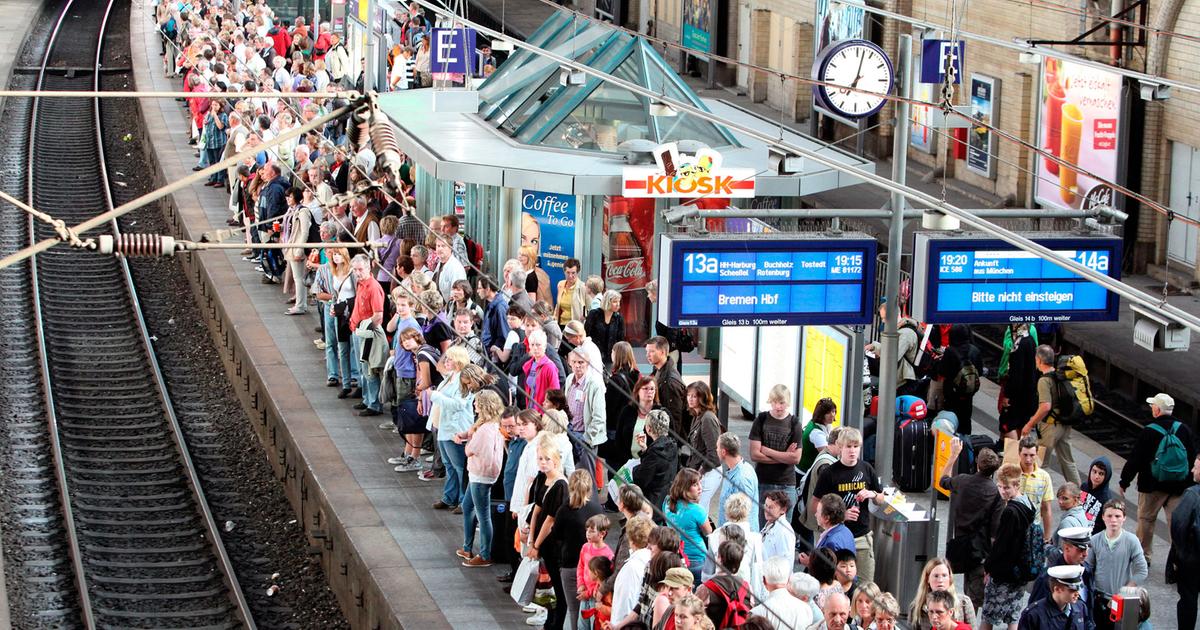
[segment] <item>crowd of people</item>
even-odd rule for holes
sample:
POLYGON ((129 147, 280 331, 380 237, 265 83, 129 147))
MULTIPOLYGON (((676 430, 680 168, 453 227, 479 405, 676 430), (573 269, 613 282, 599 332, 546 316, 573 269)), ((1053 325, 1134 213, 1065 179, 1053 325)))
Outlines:
MULTIPOLYGON (((1071 455, 1070 428, 1053 376, 1060 369, 1053 347, 1037 344, 1037 329, 1018 324, 1007 331, 1001 367, 1000 444, 978 449, 955 438, 950 460, 936 475, 951 494, 952 530, 944 555, 928 561, 913 599, 903 602, 876 584, 872 506, 888 500, 871 460, 874 438, 839 422, 836 402, 820 400, 806 422, 794 413, 789 387, 777 384, 743 440, 718 420, 712 390, 703 380, 686 384, 680 373, 682 331, 662 326, 644 345, 649 372, 641 372, 619 311, 622 296, 572 258, 564 261, 564 280, 552 287, 533 248, 524 248, 494 276, 484 268, 457 214, 417 213, 411 165, 385 170, 368 142, 355 146, 345 118, 314 127, 286 142, 272 142, 346 104, 306 95, 355 84, 345 45, 328 26, 278 16, 263 2, 159 2, 155 15, 163 36, 164 69, 183 78, 189 127, 181 131, 196 149, 196 171, 262 145, 262 150, 213 175, 205 185, 228 191, 229 223, 246 231, 245 259, 268 284, 281 284, 288 315, 305 316, 312 308, 331 395, 352 401, 360 417, 382 416, 380 429, 396 432, 403 448, 388 465, 441 488, 430 508, 462 515, 463 543, 455 552, 464 568, 508 565, 503 576, 534 626, 557 629, 844 628, 1108 628, 1107 603, 1124 586, 1144 584, 1150 569, 1154 522, 1164 508, 1179 542, 1165 564, 1180 588, 1180 620, 1194 619, 1200 580, 1180 569, 1200 554, 1200 493, 1192 486, 1196 453, 1190 428, 1170 418, 1175 402, 1164 393, 1149 400, 1154 416, 1113 488, 1113 465, 1098 457, 1081 476, 1071 455), (1055 451, 1067 481, 1056 490, 1039 461, 1044 450, 1055 451), (1137 536, 1124 532, 1125 492, 1137 480, 1137 536), (539 575, 547 578, 554 596, 541 605, 532 601, 539 575), (1003 437, 1014 442, 1014 461, 1002 464, 1003 437), (252 247, 265 242, 284 243, 280 251, 252 247), (288 98, 255 96, 267 92, 295 92, 288 98), (1163 443, 1183 449, 1164 459, 1163 443)), ((965 326, 926 328, 904 318, 900 333, 900 390, 954 415, 960 435, 971 435, 973 401, 984 366, 965 326), (928 367, 919 355, 936 347, 938 360, 928 367)), ((416 9, 389 23, 393 89, 430 86, 429 22, 416 9)), ((477 75, 490 74, 496 61, 485 46, 477 52, 477 75)))

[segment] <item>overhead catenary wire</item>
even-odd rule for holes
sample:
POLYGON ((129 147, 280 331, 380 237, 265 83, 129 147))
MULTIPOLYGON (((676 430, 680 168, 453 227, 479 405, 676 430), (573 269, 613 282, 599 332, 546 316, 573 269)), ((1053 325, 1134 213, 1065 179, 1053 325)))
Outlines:
MULTIPOLYGON (((990 123, 977 120, 970 115, 953 108, 944 109, 946 116, 954 116, 969 121, 972 126, 983 127, 995 133, 1004 140, 1016 143, 1039 157, 1088 177, 1112 188, 1116 193, 1140 203, 1151 210, 1165 216, 1174 213, 1168 207, 1138 192, 1062 158, 990 123)), ((784 72, 766 67, 713 54, 708 54, 712 58, 723 63, 770 75, 789 78, 805 85, 829 87, 873 96, 897 103, 905 102, 915 106, 942 108, 943 104, 858 88, 834 84, 797 74, 784 72)), ((688 50, 680 44, 652 36, 641 34, 557 5, 551 0, 538 0, 543 3, 553 6, 558 10, 576 13, 585 19, 619 31, 676 49, 688 50)), ((1047 51, 1054 53, 1047 55, 1111 72, 1128 73, 1132 72, 1039 47, 1030 50, 1044 55, 1047 51)), ((1024 47, 985 36, 971 34, 954 28, 957 39, 974 39, 985 38, 988 42, 1024 50, 1024 47)), ((920 25, 922 21, 867 6, 866 10, 870 12, 882 12, 885 16, 920 25)), ((1200 220, 1176 214, 1175 219, 1194 227, 1200 227, 1200 220)), ((1165 79, 1135 72, 1153 83, 1175 85, 1165 79)), ((514 38, 490 31, 489 36, 515 43, 514 38)), ((952 27, 938 25, 939 29, 948 30, 952 27)), ((1189 88, 1200 93, 1200 86, 1189 88)), ((660 101, 667 101, 658 95, 653 96, 660 101)))
MULTIPOLYGON (((925 193, 854 166, 845 164, 813 150, 788 142, 778 141, 774 136, 747 125, 723 119, 706 110, 676 99, 664 98, 641 86, 523 41, 513 41, 514 45, 640 95, 658 99, 676 109, 740 132, 757 139, 771 146, 791 152, 901 195, 919 205, 959 218, 961 222, 999 238, 1012 245, 1035 254, 1135 302, 1172 319, 1193 330, 1200 332, 1200 318, 1176 307, 1161 304, 1158 300, 1121 282, 1064 257, 1014 232, 978 218, 958 207, 939 200, 925 193)), ((499 38, 499 33, 481 24, 467 21, 470 26, 487 35, 499 38)), ((436 13, 440 11, 426 0, 411 0, 436 13)))

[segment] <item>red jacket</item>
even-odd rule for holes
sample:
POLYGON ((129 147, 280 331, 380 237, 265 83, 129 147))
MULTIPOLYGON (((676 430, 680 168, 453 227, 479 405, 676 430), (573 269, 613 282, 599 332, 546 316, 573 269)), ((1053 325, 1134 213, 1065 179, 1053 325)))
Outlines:
POLYGON ((547 392, 551 389, 556 389, 560 387, 557 368, 549 358, 543 356, 538 362, 538 367, 535 380, 531 382, 529 379, 530 373, 534 367, 535 359, 530 358, 523 366, 523 370, 525 377, 525 392, 534 405, 530 407, 539 410, 543 407, 547 392))
POLYGON ((323 60, 328 52, 332 45, 331 37, 329 33, 321 33, 316 40, 314 45, 313 56, 313 60, 323 60))
MULTIPOLYGON (((273 49, 276 56, 288 57, 288 49, 290 48, 292 37, 285 28, 275 27, 270 34, 273 44, 273 49)), ((267 66, 273 69, 272 63, 267 66)))

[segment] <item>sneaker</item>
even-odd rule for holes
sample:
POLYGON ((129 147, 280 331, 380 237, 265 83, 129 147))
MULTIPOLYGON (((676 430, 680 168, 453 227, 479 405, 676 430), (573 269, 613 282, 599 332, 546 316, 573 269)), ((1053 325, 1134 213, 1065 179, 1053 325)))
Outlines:
POLYGON ((336 387, 340 385, 339 379, 335 377, 331 377, 327 379, 327 387, 336 387))
POLYGON ((352 407, 356 410, 363 410, 367 409, 367 405, 365 403, 359 402, 361 403, 357 403, 352 407))
POLYGON ((434 459, 434 455, 429 455, 424 458, 425 463, 432 463, 434 459))
POLYGON ((457 506, 456 506, 451 510, 452 514, 458 515, 462 515, 463 511, 461 505, 457 506))
POLYGON ((438 499, 433 505, 433 509, 438 510, 449 510, 452 506, 438 499))
POLYGON ((418 479, 424 481, 432 481, 436 478, 436 474, 431 470, 425 470, 418 475, 418 479))
POLYGON ((394 471, 400 473, 418 471, 422 469, 421 465, 415 461, 411 461, 407 463, 402 463, 394 467, 394 471))
MULTIPOLYGON (((378 424, 378 428, 382 430, 387 429, 394 429, 395 427, 394 423, 390 421, 378 424)), ((401 462, 391 462, 389 459, 389 463, 397 464, 401 462)), ((398 458, 391 458, 394 459, 400 459, 398 458)))
POLYGON ((539 607, 539 609, 530 617, 526 619, 525 624, 534 627, 543 626, 546 622, 548 618, 548 614, 546 608, 539 607))
POLYGON ((405 456, 403 457, 392 457, 387 459, 387 463, 391 465, 396 465, 408 462, 407 461, 407 457, 405 456))
POLYGON ((522 611, 527 614, 533 614, 543 608, 536 604, 530 603, 522 606, 522 611))
POLYGON ((491 561, 480 556, 477 555, 472 558, 461 563, 463 567, 473 568, 482 567, 489 567, 493 565, 491 561))
POLYGON ((342 399, 348 398, 351 394, 351 390, 347 389, 342 389, 337 396, 337 398, 342 399))
POLYGON ((456 549, 455 554, 460 558, 464 560, 469 560, 473 558, 473 554, 470 552, 460 548, 461 549, 456 549))
POLYGON ((318 350, 325 350, 327 346, 327 345, 324 341, 320 341, 318 340, 314 344, 318 350))
POLYGON ((368 407, 357 414, 361 417, 371 417, 378 416, 382 415, 382 411, 371 408, 368 407))

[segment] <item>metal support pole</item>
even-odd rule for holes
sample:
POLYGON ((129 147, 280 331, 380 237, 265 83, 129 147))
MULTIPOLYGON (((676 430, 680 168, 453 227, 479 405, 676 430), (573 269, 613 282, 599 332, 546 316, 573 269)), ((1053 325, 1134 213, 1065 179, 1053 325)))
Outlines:
MULTIPOLYGON (((891 197, 891 209, 893 213, 890 226, 885 288, 886 313, 884 330, 881 340, 880 365, 879 413, 877 421, 876 471, 885 481, 884 486, 892 484, 893 443, 895 438, 895 403, 898 374, 898 347, 899 291, 906 199, 894 191, 891 197)), ((903 100, 896 103, 892 178, 895 182, 904 183, 909 133, 909 105, 903 100)), ((898 45, 898 94, 907 99, 911 95, 911 35, 900 35, 898 45)))
POLYGON ((368 8, 366 24, 365 25, 367 43, 365 57, 363 65, 363 76, 364 80, 363 87, 365 93, 369 93, 375 89, 376 58, 378 53, 373 25, 374 16, 377 4, 377 0, 366 0, 368 8))

